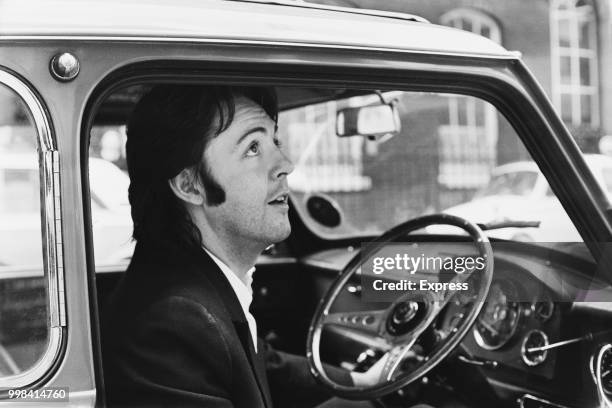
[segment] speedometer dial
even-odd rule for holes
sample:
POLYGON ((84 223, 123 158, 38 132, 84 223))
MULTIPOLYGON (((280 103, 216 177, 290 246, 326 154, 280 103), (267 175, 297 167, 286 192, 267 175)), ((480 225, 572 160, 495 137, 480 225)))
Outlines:
POLYGON ((598 354, 593 355, 590 362, 591 366, 591 372, 596 383, 600 391, 601 391, 605 394, 606 398, 612 397, 612 344, 605 344, 600 350, 598 354), (596 370, 597 365, 600 365, 599 377, 596 370))
POLYGON ((500 348, 510 340, 514 334, 519 323, 519 319, 521 314, 520 305, 516 300, 518 299, 518 293, 515 285, 508 281, 499 281, 492 284, 487 300, 476 322, 474 330, 474 335, 477 343, 483 348, 489 350, 494 350, 500 348))
POLYGON ((604 391, 608 396, 612 396, 612 349, 608 349, 602 357, 601 372, 601 378, 600 379, 602 383, 602 387, 604 391))

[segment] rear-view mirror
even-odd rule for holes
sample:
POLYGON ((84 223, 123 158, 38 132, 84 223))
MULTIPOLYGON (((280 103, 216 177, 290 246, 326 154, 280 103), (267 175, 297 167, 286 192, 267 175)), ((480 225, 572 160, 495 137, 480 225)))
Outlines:
POLYGON ((341 110, 337 113, 336 124, 336 133, 339 137, 360 136, 366 136, 375 138, 398 133, 401 129, 399 117, 396 107, 392 104, 379 104, 370 106, 346 108, 341 110))

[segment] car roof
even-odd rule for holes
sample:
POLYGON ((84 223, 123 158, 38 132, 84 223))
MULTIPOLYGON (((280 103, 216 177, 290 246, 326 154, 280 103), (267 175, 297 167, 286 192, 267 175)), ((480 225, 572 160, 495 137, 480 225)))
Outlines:
POLYGON ((195 0, 136 0, 132 1, 112 0, 73 1, 69 0, 7 0, 0 3, 0 39, 83 39, 111 39, 121 41, 182 41, 279 43, 315 46, 337 46, 448 54, 472 55, 499 58, 517 58, 517 53, 509 52, 491 40, 469 32, 427 23, 417 17, 395 13, 371 12, 290 2, 276 2, 281 4, 253 1, 195 0))

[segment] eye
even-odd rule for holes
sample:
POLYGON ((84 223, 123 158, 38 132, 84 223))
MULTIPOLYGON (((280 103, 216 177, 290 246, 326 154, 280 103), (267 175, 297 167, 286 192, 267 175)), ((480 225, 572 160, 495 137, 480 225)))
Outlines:
POLYGON ((280 148, 284 145, 283 144, 280 140, 279 138, 275 137, 273 140, 276 147, 280 148))
POLYGON ((257 142, 255 141, 249 145, 249 147, 246 153, 246 156, 254 156, 258 155, 260 151, 259 142, 257 142))

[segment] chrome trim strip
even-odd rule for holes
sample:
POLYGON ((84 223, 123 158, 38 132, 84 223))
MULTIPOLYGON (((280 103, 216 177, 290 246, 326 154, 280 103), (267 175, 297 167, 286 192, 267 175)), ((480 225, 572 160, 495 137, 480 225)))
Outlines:
POLYGON ((255 267, 260 266, 272 265, 287 264, 293 264, 297 263, 297 258, 289 256, 278 256, 260 255, 257 259, 255 267))
MULTIPOLYGON (((57 300, 59 319, 59 326, 66 327, 66 310, 64 273, 63 248, 63 242, 61 204, 60 164, 58 151, 54 150, 46 153, 51 156, 49 160, 53 162, 51 169, 53 177, 53 187, 52 198, 47 196, 46 200, 51 201, 54 213, 55 229, 55 233, 53 237, 55 244, 55 254, 56 258, 55 267, 57 290, 57 300)), ((48 171, 49 167, 45 167, 45 171, 48 171)), ((51 271, 55 271, 52 267, 51 271)))
POLYGON ((328 261, 311 259, 310 259, 300 261, 305 266, 312 267, 332 272, 339 273, 341 272, 345 265, 338 269, 338 264, 328 261))
POLYGON ((34 120, 38 138, 41 194, 41 209, 44 276, 47 280, 49 301, 49 320, 50 326, 47 347, 42 357, 28 370, 19 374, 0 378, 0 388, 12 388, 29 386, 41 378, 51 367, 59 355, 63 338, 63 328, 66 324, 65 309, 64 276, 60 197, 59 172, 59 157, 48 118, 42 105, 33 91, 23 82, 13 75, 0 69, 0 82, 19 95, 28 108, 34 120))
POLYGON ((43 173, 41 183, 44 193, 43 202, 45 207, 43 217, 45 227, 43 231, 43 247, 45 271, 48 271, 49 297, 51 308, 50 319, 52 327, 65 326, 65 308, 63 268, 63 243, 57 238, 62 236, 61 223, 59 180, 59 164, 57 151, 41 151, 41 168, 43 173))
POLYGON ((370 9, 362 9, 345 7, 303 2, 297 2, 294 0, 241 0, 242 2, 273 5, 279 5, 283 6, 319 10, 324 10, 345 13, 380 17, 425 23, 431 23, 426 19, 417 15, 407 13, 370 9))
MULTIPOLYGON (((517 400, 518 403, 520 408, 525 408, 525 401, 528 400, 536 402, 542 404, 546 404, 552 408, 570 408, 564 405, 560 405, 544 399, 539 398, 529 394, 525 394, 517 400)), ((540 407, 544 408, 546 407, 544 407, 540 405, 540 407)))
POLYGON ((523 54, 518 51, 509 51, 503 54, 489 54, 423 50, 406 49, 387 47, 374 47, 339 44, 330 44, 282 41, 257 40, 224 39, 185 37, 158 37, 136 36, 113 36, 61 35, 10 35, 4 36, 0 35, 0 42, 7 41, 82 41, 122 42, 173 43, 181 42, 186 43, 230 45, 252 45, 298 47, 330 49, 355 50, 379 52, 392 52, 434 56, 458 56, 462 57, 501 60, 520 60, 523 54))

